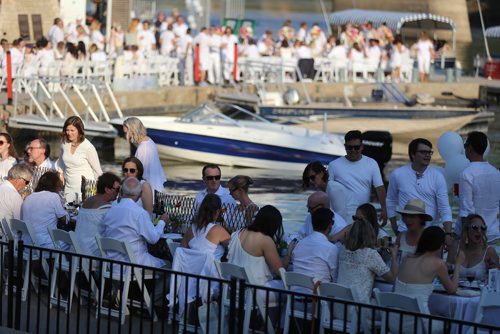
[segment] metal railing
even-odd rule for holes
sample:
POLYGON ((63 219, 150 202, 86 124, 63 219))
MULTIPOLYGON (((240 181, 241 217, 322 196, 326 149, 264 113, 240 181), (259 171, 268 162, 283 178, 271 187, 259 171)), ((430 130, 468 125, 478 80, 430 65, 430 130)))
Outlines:
POLYGON ((288 314, 292 314, 299 310, 305 311, 303 316, 294 315, 289 319, 291 328, 307 333, 320 326, 340 332, 348 332, 350 327, 363 328, 374 333, 379 325, 378 320, 389 320, 394 316, 399 317, 399 332, 418 333, 417 322, 421 320, 428 333, 439 323, 443 323, 443 333, 453 332, 462 333, 483 331, 491 333, 499 331, 498 327, 359 303, 305 293, 296 292, 250 284, 243 280, 216 278, 172 271, 168 269, 147 267, 142 265, 25 245, 20 241, 16 245, 12 240, 7 244, 0 241, 0 275, 2 291, 0 295, 0 332, 2 327, 35 333, 169 333, 179 332, 241 333, 248 329, 249 332, 280 332, 288 314), (72 276, 63 274, 69 268, 76 268, 73 302, 68 302, 72 276), (356 322, 350 323, 349 317, 335 319, 335 312, 341 310, 346 315, 349 309, 354 309, 356 322), (192 280, 192 285, 186 284, 183 289, 169 289, 182 280, 192 280), (130 273, 136 284, 127 291, 124 282, 130 273), (403 316, 414 320, 412 328, 404 330, 403 316), (147 290, 153 306, 149 308, 142 292, 147 290), (104 276, 104 266, 110 266, 109 277, 104 276), (49 271, 45 274, 41 261, 46 261, 49 271), (291 304, 287 313, 286 298, 291 297, 291 304), (207 284, 207 291, 202 293, 201 284, 207 284), (124 308, 118 307, 125 299, 124 308), (171 300, 165 297, 169 291, 171 300), (229 293, 223 295, 224 287, 229 293), (323 316, 329 314, 331 321, 323 316), (323 312, 326 306, 330 312, 323 312), (252 320, 245 323, 248 316, 252 320), (25 279, 30 283, 23 285, 25 279), (383 317, 377 319, 379 312, 383 317))

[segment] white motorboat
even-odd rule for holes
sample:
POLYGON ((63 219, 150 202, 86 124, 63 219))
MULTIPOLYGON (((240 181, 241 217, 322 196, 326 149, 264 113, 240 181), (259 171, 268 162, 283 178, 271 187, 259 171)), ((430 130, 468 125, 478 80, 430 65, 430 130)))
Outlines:
MULTIPOLYGON (((161 156, 169 159, 194 161, 204 163, 214 163, 222 165, 270 169, 301 170, 311 161, 318 160, 325 164, 345 154, 342 137, 336 134, 272 123, 252 113, 240 108, 230 115, 223 114, 213 105, 204 104, 179 118, 162 116, 144 116, 138 117, 147 129, 147 134, 157 145, 161 156)), ((115 119, 110 122, 120 130, 124 119, 115 119)))

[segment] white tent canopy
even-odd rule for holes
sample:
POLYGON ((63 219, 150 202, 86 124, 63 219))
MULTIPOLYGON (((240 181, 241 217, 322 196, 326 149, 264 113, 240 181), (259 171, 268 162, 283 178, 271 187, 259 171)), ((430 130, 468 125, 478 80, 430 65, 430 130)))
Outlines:
POLYGON ((383 11, 356 9, 349 9, 335 12, 330 15, 330 23, 337 25, 341 25, 349 23, 361 23, 364 21, 371 21, 376 26, 378 26, 385 22, 387 26, 397 33, 401 33, 401 28, 415 28, 425 30, 436 29, 451 30, 453 35, 453 48, 455 44, 455 35, 456 27, 454 21, 450 18, 430 13, 402 12, 383 11))
POLYGON ((500 26, 494 26, 486 29, 485 33, 487 38, 500 38, 500 26))

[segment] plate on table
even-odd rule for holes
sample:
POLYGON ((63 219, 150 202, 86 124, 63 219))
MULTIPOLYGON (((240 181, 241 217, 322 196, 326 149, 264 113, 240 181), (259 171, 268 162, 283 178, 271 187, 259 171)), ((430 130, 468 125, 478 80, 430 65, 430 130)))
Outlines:
POLYGON ((165 239, 179 240, 183 239, 183 238, 182 234, 176 233, 165 233, 160 236, 165 239))
POLYGON ((481 291, 477 289, 463 288, 458 288, 456 292, 456 293, 458 296, 467 297, 473 297, 480 296, 481 292, 481 291))

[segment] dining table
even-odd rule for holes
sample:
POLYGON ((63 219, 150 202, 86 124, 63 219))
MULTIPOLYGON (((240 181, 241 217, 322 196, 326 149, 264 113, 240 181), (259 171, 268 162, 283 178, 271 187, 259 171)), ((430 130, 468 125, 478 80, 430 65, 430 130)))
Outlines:
MULTIPOLYGON (((430 314, 444 317, 455 320, 474 322, 475 320, 479 305, 481 292, 478 282, 461 282, 460 286, 455 294, 448 294, 441 284, 436 284, 433 292, 429 298, 428 303, 430 314)), ((374 287, 386 292, 393 292, 394 285, 381 279, 376 279, 374 287)), ((500 326, 500 317, 485 312, 485 323, 496 326, 500 326)), ((467 333, 468 327, 464 326, 461 330, 457 324, 452 324, 450 333, 467 333)))

